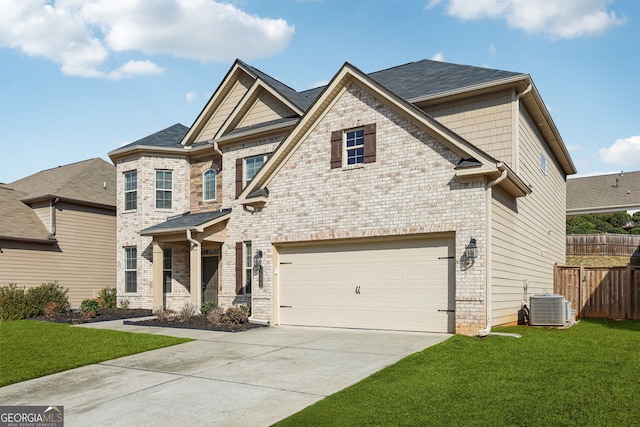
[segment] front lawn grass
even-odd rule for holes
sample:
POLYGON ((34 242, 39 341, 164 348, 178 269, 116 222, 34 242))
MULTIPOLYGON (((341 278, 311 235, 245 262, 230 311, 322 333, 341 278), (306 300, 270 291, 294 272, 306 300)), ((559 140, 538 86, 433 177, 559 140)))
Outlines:
POLYGON ((76 327, 65 324, 25 320, 0 323, 0 386, 6 385, 78 367, 133 354, 186 342, 192 340, 165 336, 76 327))
POLYGON ((583 320, 570 329, 562 330, 549 328, 519 327, 494 328, 494 331, 518 333, 522 338, 492 336, 482 339, 463 336, 455 336, 440 344, 410 356, 353 386, 326 398, 277 424, 281 426, 351 426, 355 425, 410 426, 563 426, 568 425, 591 426, 623 426, 640 425, 640 321, 609 321, 583 320))

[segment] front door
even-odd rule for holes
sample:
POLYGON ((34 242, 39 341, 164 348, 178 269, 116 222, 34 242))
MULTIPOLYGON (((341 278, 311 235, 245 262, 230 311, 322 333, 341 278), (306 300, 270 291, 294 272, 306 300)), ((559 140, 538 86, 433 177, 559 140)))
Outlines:
POLYGON ((202 294, 203 298, 203 303, 210 302, 215 302, 217 305, 218 289, 218 268, 219 260, 218 256, 206 256, 202 258, 202 272, 203 290, 202 294))

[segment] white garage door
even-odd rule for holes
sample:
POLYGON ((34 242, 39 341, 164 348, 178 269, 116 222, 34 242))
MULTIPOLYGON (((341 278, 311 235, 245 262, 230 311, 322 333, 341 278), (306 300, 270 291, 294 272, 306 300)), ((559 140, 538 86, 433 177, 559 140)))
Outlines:
POLYGON ((437 332, 454 332, 454 282, 455 274, 454 243, 452 238, 433 238, 420 240, 402 240, 304 246, 279 246, 279 320, 280 324, 437 332))

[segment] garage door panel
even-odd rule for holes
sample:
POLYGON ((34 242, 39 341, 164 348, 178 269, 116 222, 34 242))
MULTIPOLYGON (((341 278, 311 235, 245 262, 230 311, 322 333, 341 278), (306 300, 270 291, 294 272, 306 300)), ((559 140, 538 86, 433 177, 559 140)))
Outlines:
POLYGON ((301 325, 450 332, 454 329, 453 316, 437 310, 454 309, 454 260, 446 259, 453 250, 453 239, 426 239, 317 246, 286 246, 279 248, 280 257, 279 286, 280 323, 301 325))

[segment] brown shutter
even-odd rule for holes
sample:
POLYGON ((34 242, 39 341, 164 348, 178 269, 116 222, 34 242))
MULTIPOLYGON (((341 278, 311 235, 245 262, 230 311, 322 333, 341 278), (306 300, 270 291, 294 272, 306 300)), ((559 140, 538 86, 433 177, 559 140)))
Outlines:
POLYGON ((376 123, 371 124, 364 125, 364 163, 371 163, 376 161, 376 123))
POLYGON ((240 294, 242 290, 243 284, 243 242, 236 242, 235 250, 236 254, 236 294, 240 294))
POLYGON ((243 165, 244 159, 242 158, 237 158, 236 161, 235 169, 236 175, 236 198, 239 197, 240 193, 242 192, 243 186, 243 165))
POLYGON ((333 131, 331 134, 331 168, 338 168, 342 166, 342 135, 343 135, 342 131, 333 131))

